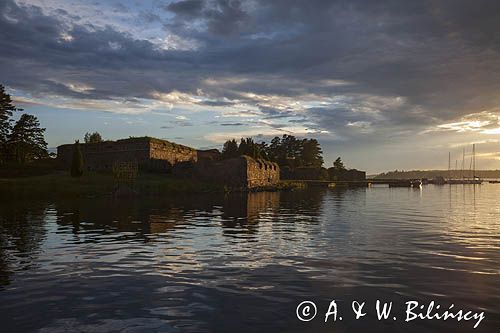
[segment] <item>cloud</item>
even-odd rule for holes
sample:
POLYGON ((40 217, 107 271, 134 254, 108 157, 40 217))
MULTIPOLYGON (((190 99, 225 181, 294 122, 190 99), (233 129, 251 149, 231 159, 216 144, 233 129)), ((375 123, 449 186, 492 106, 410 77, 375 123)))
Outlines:
POLYGON ((200 14, 203 8, 203 1, 201 0, 183 0, 185 1, 180 1, 171 3, 166 6, 166 9, 179 15, 188 16, 196 16, 200 14))
POLYGON ((500 134, 500 109, 494 109, 496 110, 485 111, 469 114, 460 118, 454 122, 441 124, 430 128, 424 131, 424 133, 429 133, 443 131, 451 131, 460 133, 469 132, 478 132, 484 134, 500 134))
POLYGON ((76 11, 59 2, 35 2, 38 6, 5 0, 0 5, 0 70, 4 84, 21 92, 25 102, 81 109, 95 109, 116 112, 147 112, 178 107, 200 111, 216 111, 222 126, 239 123, 260 127, 247 133, 254 135, 296 130, 296 134, 321 133, 328 139, 343 140, 352 144, 371 144, 413 135, 449 133, 474 133, 491 136, 500 133, 498 121, 480 112, 486 110, 494 115, 500 103, 500 34, 500 3, 492 1, 358 1, 326 0, 291 1, 183 0, 149 7, 145 5, 110 6, 110 15, 105 4, 89 4, 76 1, 76 11))
POLYGON ((185 116, 181 115, 177 115, 174 120, 167 121, 168 125, 164 125, 159 128, 164 129, 170 129, 180 127, 190 127, 195 125, 185 116))
POLYGON ((261 140, 269 139, 275 136, 281 136, 284 134, 293 134, 299 136, 304 136, 318 134, 317 131, 301 126, 293 126, 281 128, 276 128, 260 126, 255 127, 235 132, 217 132, 209 134, 204 136, 205 139, 211 142, 221 144, 228 140, 233 139, 238 139, 246 137, 252 137, 261 140))
POLYGON ((230 127, 239 126, 243 126, 246 124, 242 123, 221 123, 218 125, 223 126, 232 126, 230 127))
POLYGON ((355 128, 353 129, 359 130, 360 133, 370 133, 374 130, 371 127, 371 122, 365 121, 355 121, 353 122, 349 122, 345 125, 348 127, 355 128))

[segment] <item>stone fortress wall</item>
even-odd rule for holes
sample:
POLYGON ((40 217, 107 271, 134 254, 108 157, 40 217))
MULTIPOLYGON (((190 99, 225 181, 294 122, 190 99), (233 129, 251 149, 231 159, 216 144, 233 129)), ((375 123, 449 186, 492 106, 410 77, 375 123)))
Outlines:
MULTIPOLYGON (((180 177, 198 179, 203 181, 221 183, 233 188, 251 188, 275 185, 280 179, 280 171, 277 164, 264 160, 243 156, 231 159, 221 160, 219 151, 215 149, 207 150, 198 150, 182 145, 159 139, 147 137, 142 137, 88 144, 80 144, 83 157, 85 170, 90 171, 111 171, 115 162, 136 161, 141 171, 171 172, 180 177)), ((74 148, 73 143, 57 147, 57 157, 60 167, 66 169, 70 169, 74 148)))
MULTIPOLYGON (((80 144, 80 148, 84 159, 85 170, 90 171, 103 171, 112 169, 114 162, 119 161, 137 161, 141 170, 160 171, 168 171, 177 163, 183 161, 197 161, 197 151, 192 148, 167 141, 148 137, 123 139, 115 141, 105 141, 100 143, 80 144)), ((69 168, 71 164, 73 152, 73 144, 67 144, 57 147, 57 158, 62 168, 69 168)))
POLYGON ((233 188, 251 188, 271 186, 277 184, 280 180, 280 171, 279 166, 275 163, 261 159, 254 159, 248 156, 242 156, 234 158, 209 162, 201 161, 193 166, 193 170, 187 172, 184 170, 179 174, 192 175, 196 178, 206 181, 213 181, 218 183, 222 183, 233 188))
POLYGON ((280 171, 279 167, 276 163, 272 162, 262 159, 254 159, 248 156, 242 156, 246 161, 246 173, 247 177, 246 181, 248 187, 260 187, 272 185, 278 183, 280 180, 280 171))
POLYGON ((189 161, 193 162, 197 162, 198 158, 198 152, 196 149, 164 140, 150 138, 149 142, 150 152, 150 158, 154 160, 159 160, 168 161, 172 166, 180 162, 185 162, 189 161))
MULTIPOLYGON (((150 158, 149 145, 148 140, 124 139, 125 140, 107 141, 99 143, 85 144, 80 144, 80 148, 83 156, 85 170, 92 171, 111 170, 115 161, 137 161, 139 165, 143 166, 148 163, 150 158)), ((57 159, 60 167, 66 169, 71 166, 74 146, 73 144, 60 145, 57 149, 57 159)))

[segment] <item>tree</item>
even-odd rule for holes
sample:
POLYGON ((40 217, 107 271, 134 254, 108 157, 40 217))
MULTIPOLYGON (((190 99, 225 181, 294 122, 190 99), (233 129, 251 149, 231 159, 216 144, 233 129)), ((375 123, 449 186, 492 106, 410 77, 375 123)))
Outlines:
POLYGON ((268 146, 267 145, 262 148, 265 153, 265 156, 272 161, 277 162, 282 167, 287 167, 294 168, 303 166, 312 167, 321 167, 323 163, 322 151, 318 141, 315 139, 298 139, 292 135, 283 135, 282 138, 278 137, 273 138, 268 146))
POLYGON ((33 160, 48 157, 47 146, 44 136, 45 128, 40 128, 40 124, 38 120, 35 116, 28 114, 23 114, 18 121, 17 121, 8 137, 8 147, 12 152, 17 163, 24 164, 33 160))
POLYGON ((241 138, 238 149, 238 154, 241 155, 250 155, 250 153, 249 140, 251 140, 251 139, 247 139, 241 138))
POLYGON ((346 170, 346 169, 340 157, 338 157, 333 163, 333 168, 336 170, 341 171, 346 170))
POLYGON ((301 161, 303 166, 314 167, 322 167, 323 163, 322 151, 319 142, 315 139, 304 139, 302 142, 302 148, 300 156, 301 156, 301 161))
POLYGON ((84 163, 82 154, 79 142, 79 140, 76 140, 73 147, 73 154, 71 168, 70 173, 72 177, 80 177, 83 175, 84 163))
POLYGON ((257 153, 258 157, 267 160, 269 160, 269 158, 267 154, 268 148, 267 144, 265 142, 255 143, 255 149, 257 153))
POLYGON ((291 159, 295 159, 300 158, 301 152, 301 144, 302 142, 292 135, 288 135, 284 134, 282 138, 281 143, 283 147, 283 149, 287 158, 291 159))
POLYGON ((260 146, 254 142, 252 138, 245 138, 247 139, 242 138, 239 145, 238 150, 239 155, 246 155, 255 158, 261 158, 260 146))
POLYGON ((103 140, 101 136, 98 132, 94 132, 94 133, 87 132, 84 137, 84 142, 87 143, 98 143, 103 142, 103 140))
POLYGON ((222 158, 224 159, 233 158, 239 156, 238 147, 238 145, 235 139, 233 139, 225 142, 223 147, 222 154, 222 158))
POLYGON ((266 153, 267 156, 271 161, 278 162, 282 160, 285 160, 285 155, 283 151, 281 143, 281 139, 278 137, 274 137, 271 141, 269 145, 267 146, 266 153))
POLYGON ((286 166, 293 168, 302 166, 315 167, 322 167, 323 163, 322 151, 319 142, 315 139, 298 139, 294 136, 284 134, 282 138, 278 137, 273 138, 269 144, 265 142, 256 143, 252 138, 241 138, 239 146, 235 140, 226 141, 223 148, 222 154, 223 158, 229 158, 237 156, 246 155, 255 158, 263 158, 277 163, 282 167, 286 166))
POLYGON ((18 111, 22 111, 22 109, 15 107, 13 103, 9 94, 5 92, 5 89, 3 85, 0 85, 0 163, 5 162, 7 154, 7 142, 9 134, 12 130, 11 123, 11 119, 13 112, 18 111))

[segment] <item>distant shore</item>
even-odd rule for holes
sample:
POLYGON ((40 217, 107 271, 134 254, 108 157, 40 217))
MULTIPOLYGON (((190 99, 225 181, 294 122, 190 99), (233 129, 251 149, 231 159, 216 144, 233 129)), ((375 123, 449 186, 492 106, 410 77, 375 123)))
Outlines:
POLYGON ((397 171, 390 171, 383 173, 375 175, 370 175, 366 178, 381 179, 420 179, 425 178, 430 179, 438 177, 460 179, 464 177, 467 178, 472 178, 474 175, 483 179, 500 179, 500 170, 475 170, 475 171, 467 169, 468 170, 457 170, 453 169, 451 170, 419 170, 397 171))

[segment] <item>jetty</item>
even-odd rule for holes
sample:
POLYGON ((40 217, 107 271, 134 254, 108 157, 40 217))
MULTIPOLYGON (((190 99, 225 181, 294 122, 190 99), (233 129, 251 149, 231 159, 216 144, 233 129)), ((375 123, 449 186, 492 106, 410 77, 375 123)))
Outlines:
POLYGON ((301 183, 309 187, 328 187, 332 188, 337 187, 369 187, 373 185, 387 185, 390 187, 418 187, 422 184, 421 180, 417 180, 391 179, 364 179, 366 180, 346 181, 322 180, 294 180, 292 182, 301 183))

